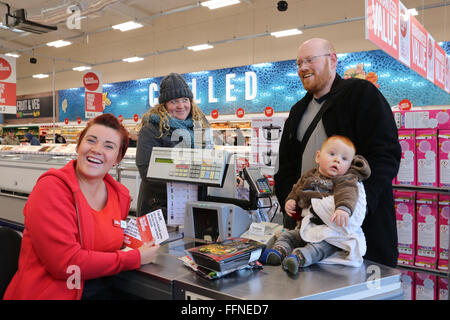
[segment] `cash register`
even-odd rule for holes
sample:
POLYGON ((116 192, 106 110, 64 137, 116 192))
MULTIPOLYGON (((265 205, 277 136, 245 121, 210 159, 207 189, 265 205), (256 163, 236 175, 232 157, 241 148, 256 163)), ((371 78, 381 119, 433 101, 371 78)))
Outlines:
POLYGON ((258 208, 260 199, 270 198, 272 192, 267 180, 260 172, 259 168, 248 167, 244 169, 244 176, 250 189, 248 199, 239 199, 237 196, 235 154, 223 150, 174 148, 154 147, 151 154, 147 178, 161 181, 190 183, 199 185, 199 201, 187 202, 185 211, 184 224, 184 233, 185 237, 210 241, 215 241, 232 237, 238 237, 248 229, 251 223, 257 219, 253 214, 258 208))

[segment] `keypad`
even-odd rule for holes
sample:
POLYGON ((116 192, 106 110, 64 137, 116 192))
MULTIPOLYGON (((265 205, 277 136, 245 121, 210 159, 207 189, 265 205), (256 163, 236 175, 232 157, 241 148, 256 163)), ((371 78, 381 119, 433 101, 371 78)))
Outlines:
POLYGON ((204 163, 182 164, 177 164, 173 175, 177 177, 181 177, 198 178, 208 180, 218 180, 220 177, 221 167, 209 162, 202 162, 204 163))
POLYGON ((258 182, 257 183, 258 189, 260 193, 270 193, 271 191, 266 179, 260 179, 256 181, 258 182))

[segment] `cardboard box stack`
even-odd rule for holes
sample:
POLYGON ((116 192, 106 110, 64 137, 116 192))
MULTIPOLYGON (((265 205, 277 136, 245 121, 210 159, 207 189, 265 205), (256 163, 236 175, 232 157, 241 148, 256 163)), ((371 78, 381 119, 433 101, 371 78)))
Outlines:
POLYGON ((393 111, 399 134, 399 141, 402 148, 402 156, 399 173, 392 183, 407 186, 414 185, 426 187, 433 187, 450 188, 450 109, 443 108, 434 110, 406 110, 393 111))
POLYGON ((402 153, 399 171, 393 182, 394 185, 408 186, 419 186, 421 190, 408 189, 394 190, 394 196, 398 235, 399 265, 415 266, 430 269, 431 273, 413 270, 400 270, 402 274, 401 279, 404 290, 404 299, 409 300, 448 300, 448 279, 446 275, 441 276, 439 270, 448 271, 449 222, 450 202, 450 108, 444 107, 433 110, 406 110, 394 111, 394 118, 397 125, 402 153))

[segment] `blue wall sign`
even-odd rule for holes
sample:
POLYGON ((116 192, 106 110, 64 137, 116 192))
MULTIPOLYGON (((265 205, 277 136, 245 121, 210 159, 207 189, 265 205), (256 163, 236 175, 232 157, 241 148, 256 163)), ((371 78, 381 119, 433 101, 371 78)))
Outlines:
MULTIPOLYGON (((251 113, 263 113, 266 106, 271 106, 275 112, 287 112, 306 93, 297 74, 297 68, 295 60, 287 60, 278 62, 266 63, 207 71, 187 73, 183 75, 194 93, 194 97, 204 113, 208 115, 215 109, 221 114, 234 114, 238 108, 243 108, 246 114, 251 113)), ((366 79, 374 83, 380 90, 386 98, 391 106, 406 98, 410 100, 414 106, 421 106, 450 104, 450 95, 380 50, 369 51, 343 54, 338 55, 337 73, 342 77, 356 77, 366 79)), ((159 92, 159 83, 163 77, 157 77, 107 84, 103 84, 103 92, 104 112, 122 116, 126 119, 132 118, 135 113, 141 118, 148 109, 156 104, 159 92)), ((84 88, 59 90, 59 121, 63 122, 66 117, 72 122, 79 117, 84 120, 84 88)), ((450 51, 450 42, 444 42, 442 46, 448 55, 450 51)))

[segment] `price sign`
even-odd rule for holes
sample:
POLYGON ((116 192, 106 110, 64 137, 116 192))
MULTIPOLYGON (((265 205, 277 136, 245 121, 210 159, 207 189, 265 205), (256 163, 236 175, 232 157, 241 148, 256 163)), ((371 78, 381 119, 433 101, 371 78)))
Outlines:
POLYGON ((274 111, 272 107, 268 106, 265 109, 265 114, 267 117, 271 117, 273 115, 274 111))

